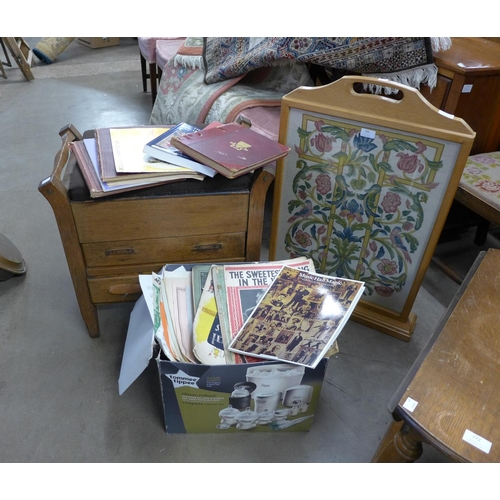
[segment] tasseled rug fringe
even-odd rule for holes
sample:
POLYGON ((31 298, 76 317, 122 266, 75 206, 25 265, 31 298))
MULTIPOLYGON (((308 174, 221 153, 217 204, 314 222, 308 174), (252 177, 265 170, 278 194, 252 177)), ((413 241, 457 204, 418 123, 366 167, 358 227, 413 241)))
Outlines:
POLYGON ((450 37, 431 37, 431 44, 433 52, 445 51, 451 48, 452 42, 450 37))
POLYGON ((184 55, 177 54, 174 58, 174 66, 180 66, 189 68, 194 69, 204 69, 204 64, 202 56, 198 56, 184 55))
MULTIPOLYGON (((421 84, 425 84, 432 90, 437 84, 438 67, 434 64, 429 64, 424 66, 409 70, 392 73, 363 75, 394 82, 409 86, 420 90, 421 84)), ((450 37, 431 37, 431 43, 433 52, 444 51, 450 49, 452 42, 450 37)), ((364 88, 369 90, 374 93, 379 94, 383 93, 387 95, 397 93, 397 90, 381 85, 366 85, 365 83, 364 88)))
MULTIPOLYGON (((438 67, 434 64, 423 66, 410 70, 406 70, 401 72, 381 74, 375 74, 363 75, 406 85, 420 90, 420 85, 424 84, 428 85, 431 90, 436 86, 437 82, 438 67)), ((387 95, 393 94, 398 92, 398 90, 380 85, 364 84, 365 90, 369 88, 371 92, 378 94, 384 93, 387 95)))

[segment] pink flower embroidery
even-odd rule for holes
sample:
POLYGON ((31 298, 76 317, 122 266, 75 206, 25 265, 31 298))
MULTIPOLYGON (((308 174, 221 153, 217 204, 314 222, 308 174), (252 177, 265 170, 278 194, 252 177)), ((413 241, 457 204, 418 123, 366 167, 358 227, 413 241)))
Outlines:
POLYGON ((487 180, 483 180, 474 184, 474 186, 486 192, 494 194, 495 193, 499 193, 500 191, 500 183, 499 183, 495 181, 487 180))
POLYGON ((489 165, 498 163, 498 159, 495 158, 490 155, 486 154, 484 155, 478 155, 474 156, 474 161, 481 163, 485 165, 489 165))
POLYGON ((309 234, 301 230, 300 230, 296 233, 295 237, 298 244, 305 248, 311 245, 312 241, 309 234))
POLYGON ((315 147, 320 153, 330 152, 333 147, 332 145, 333 139, 324 135, 323 133, 319 133, 310 139, 310 143, 311 141, 311 146, 315 147))
POLYGON ((397 273, 397 263, 388 259, 382 259, 378 266, 377 266, 380 271, 383 275, 392 275, 397 273))
POLYGON ((316 182, 317 190, 320 194, 325 195, 330 192, 331 188, 331 182, 330 177, 326 174, 321 174, 316 178, 316 182))
POLYGON ((423 167, 419 160, 417 155, 412 155, 405 153, 398 153, 396 156, 400 158, 396 166, 402 171, 408 174, 414 173, 417 169, 421 171, 423 167))
POLYGON ((375 292, 379 295, 383 297, 391 297, 394 291, 393 289, 387 286, 381 285, 379 285, 374 287, 375 292))
POLYGON ((381 204, 383 208, 386 213, 394 213, 397 211, 397 207, 401 204, 401 200, 400 196, 396 193, 390 192, 388 192, 385 196, 381 204))
POLYGON ((465 169, 465 172, 469 174, 473 175, 477 174, 478 175, 482 173, 482 170, 479 168, 475 166, 470 166, 465 169))

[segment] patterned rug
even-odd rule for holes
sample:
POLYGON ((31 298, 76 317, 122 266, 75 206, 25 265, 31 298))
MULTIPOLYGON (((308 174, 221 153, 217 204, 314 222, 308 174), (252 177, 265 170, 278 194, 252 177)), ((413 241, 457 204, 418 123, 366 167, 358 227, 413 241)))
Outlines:
MULTIPOLYGON (((303 62, 312 63, 354 73, 375 75, 386 74, 400 75, 395 80, 404 81, 413 70, 433 66, 432 45, 430 37, 393 37, 373 38, 345 37, 313 37, 309 38, 291 37, 204 37, 203 42, 203 58, 205 70, 205 83, 209 84, 235 77, 261 67, 293 62, 303 62)), ((423 84, 431 75, 423 74, 421 70, 419 78, 423 84)))

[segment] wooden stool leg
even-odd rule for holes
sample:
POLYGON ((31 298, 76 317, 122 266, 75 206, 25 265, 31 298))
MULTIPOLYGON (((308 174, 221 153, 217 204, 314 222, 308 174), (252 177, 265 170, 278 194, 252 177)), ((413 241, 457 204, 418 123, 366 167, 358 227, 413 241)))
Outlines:
POLYGON ((1 47, 6 60, 5 62, 1 60, 0 61, 0 68, 1 76, 6 79, 7 79, 7 75, 4 68, 4 64, 7 66, 11 67, 12 66, 3 38, 0 38, 0 45, 1 47))
POLYGON ((264 216, 266 197, 269 187, 274 179, 274 175, 270 172, 260 168, 254 175, 252 180, 252 184, 249 205, 249 210, 247 236, 246 249, 246 261, 256 261, 260 260, 260 256, 264 221, 264 216))
POLYGON ((422 445, 422 441, 419 435, 405 423, 402 421, 397 422, 393 421, 381 442, 374 456, 371 461, 373 463, 402 463, 413 462, 421 456, 423 450, 422 445))
POLYGON ((69 143, 77 138, 81 140, 81 135, 71 125, 62 129, 60 133, 63 139, 63 146, 56 156, 52 175, 41 182, 38 189, 51 205, 56 219, 74 288, 81 314, 91 337, 98 337, 100 333, 98 320, 97 307, 93 304, 88 286, 84 259, 77 232, 66 188, 61 179, 61 173, 68 160, 69 154, 69 143))

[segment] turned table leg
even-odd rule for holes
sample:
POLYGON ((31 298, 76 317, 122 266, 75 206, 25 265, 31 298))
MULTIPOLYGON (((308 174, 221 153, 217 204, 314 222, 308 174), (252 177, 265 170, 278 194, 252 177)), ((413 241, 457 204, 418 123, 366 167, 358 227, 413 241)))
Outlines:
POLYGON ((422 437, 406 423, 402 421, 393 421, 381 442, 376 452, 371 461, 373 463, 394 463, 413 462, 421 456, 422 452, 422 437))

